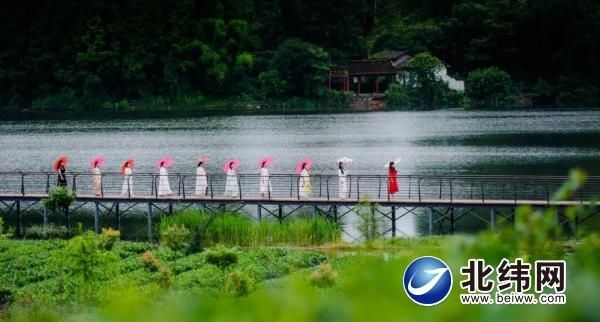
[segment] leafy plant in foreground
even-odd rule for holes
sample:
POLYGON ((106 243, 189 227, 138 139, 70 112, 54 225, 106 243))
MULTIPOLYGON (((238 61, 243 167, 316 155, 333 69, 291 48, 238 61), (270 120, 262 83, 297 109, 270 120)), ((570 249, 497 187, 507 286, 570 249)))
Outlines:
POLYGON ((207 263, 212 264, 218 267, 223 271, 231 266, 235 265, 238 261, 239 253, 235 250, 231 249, 221 246, 216 247, 216 248, 209 250, 205 252, 205 256, 207 263))
POLYGON ((328 288, 333 286, 337 283, 338 277, 338 272, 334 270, 330 263, 325 263, 319 265, 307 278, 308 282, 312 285, 321 288, 328 288))
POLYGON ((254 282, 247 274, 243 272, 236 271, 228 274, 224 285, 224 289, 226 294, 237 297, 248 295, 252 290, 254 286, 254 282))

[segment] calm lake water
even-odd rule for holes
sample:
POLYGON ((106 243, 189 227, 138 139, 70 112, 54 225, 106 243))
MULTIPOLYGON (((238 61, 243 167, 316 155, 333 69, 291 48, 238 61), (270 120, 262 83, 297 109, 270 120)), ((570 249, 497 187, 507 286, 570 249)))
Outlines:
MULTIPOLYGON (((50 171, 53 160, 62 154, 70 157, 69 171, 89 171, 88 161, 94 156, 103 155, 108 159, 103 171, 117 171, 124 159, 132 158, 136 160, 136 172, 156 172, 155 163, 160 157, 169 156, 174 158, 175 164, 170 173, 193 173, 197 156, 208 155, 213 159, 207 168, 207 172, 221 172, 222 165, 227 159, 236 158, 241 161, 240 173, 257 173, 256 162, 266 156, 276 157, 271 173, 292 173, 299 159, 310 158, 314 161, 313 173, 336 174, 335 159, 346 156, 356 160, 349 173, 385 174, 384 164, 401 156, 402 161, 397 168, 401 174, 515 174, 566 175, 571 168, 582 167, 594 175, 600 175, 600 110, 534 111, 480 111, 442 110, 425 112, 393 112, 358 114, 250 116, 209 117, 182 119, 173 118, 136 120, 0 121, 0 162, 3 166, 2 171, 50 171)), ((423 223, 419 223, 414 216, 404 216, 398 223, 399 234, 416 235, 423 231, 423 223)), ((143 220, 123 227, 129 237, 142 239, 145 235, 145 224, 143 220)), ((347 231, 356 237, 355 217, 348 217, 347 231)), ((479 229, 470 227, 466 231, 479 229)))
POLYGON ((219 171, 226 158, 238 158, 241 162, 240 173, 257 173, 256 162, 264 156, 275 156, 272 173, 290 173, 301 158, 311 158, 314 162, 314 173, 335 173, 335 159, 345 156, 356 159, 352 173, 385 174, 384 163, 389 159, 403 158, 398 167, 400 173, 433 174, 541 174, 564 175, 571 168, 578 166, 585 168, 592 174, 600 175, 600 110, 548 111, 479 111, 444 110, 425 112, 393 112, 360 114, 210 117, 185 119, 44 121, 0 121, 0 162, 3 166, 2 171, 49 171, 54 158, 64 154, 71 158, 69 171, 89 171, 88 162, 95 155, 107 156, 105 171, 117 171, 124 159, 135 158, 138 172, 154 172, 156 159, 169 155, 176 160, 172 172, 194 172, 195 158, 201 155, 210 155, 213 159, 207 171, 219 171))

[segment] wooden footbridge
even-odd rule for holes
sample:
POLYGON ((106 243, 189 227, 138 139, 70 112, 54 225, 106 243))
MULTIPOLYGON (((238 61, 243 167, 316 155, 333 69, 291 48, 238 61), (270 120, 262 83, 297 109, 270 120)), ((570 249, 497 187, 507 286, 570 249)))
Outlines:
MULTIPOLYGON (((396 227, 397 221, 406 216, 415 216, 430 234, 456 231, 458 222, 466 218, 487 225, 494 229, 498 220, 513 221, 516 207, 524 205, 540 208, 555 207, 558 213, 557 223, 577 228, 598 213, 594 201, 600 194, 600 177, 589 177, 585 185, 566 199, 557 200, 553 195, 569 177, 558 176, 457 176, 399 175, 398 180, 400 191, 393 195, 388 194, 388 177, 378 175, 349 175, 346 179, 346 189, 341 188, 338 175, 311 175, 311 192, 305 195, 302 190, 299 175, 275 174, 270 176, 270 188, 267 193, 261 194, 259 188, 260 176, 243 174, 237 176, 237 193, 225 195, 226 175, 207 175, 206 188, 196 195, 196 174, 172 174, 168 176, 172 194, 160 196, 158 184, 161 176, 154 174, 134 174, 132 183, 128 184, 120 173, 102 173, 100 186, 93 189, 93 175, 86 173, 68 173, 68 188, 76 193, 76 201, 65 213, 65 224, 70 227, 69 214, 88 209, 87 213, 93 213, 95 232, 105 225, 120 228, 122 216, 138 214, 146 215, 148 239, 152 239, 153 221, 156 216, 172 214, 175 208, 179 210, 194 207, 216 213, 224 210, 243 211, 259 220, 269 217, 281 220, 294 214, 307 214, 325 216, 337 221, 356 211, 358 206, 369 209, 372 213, 388 223, 380 234, 394 236, 404 233, 396 227), (591 212, 583 217, 566 217, 565 208, 578 205, 589 206, 591 212)), ((44 208, 42 201, 57 184, 56 173, 45 172, 31 173, 20 172, 8 173, 0 173, 0 215, 14 222, 17 235, 23 235, 22 216, 26 213, 42 216, 44 226, 49 222, 49 210, 44 208)))

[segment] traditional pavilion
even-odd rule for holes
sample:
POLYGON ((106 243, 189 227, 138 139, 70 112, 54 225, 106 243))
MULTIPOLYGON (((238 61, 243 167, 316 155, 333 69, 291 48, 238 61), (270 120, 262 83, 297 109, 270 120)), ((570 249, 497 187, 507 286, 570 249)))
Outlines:
POLYGON ((357 60, 349 60, 347 63, 347 69, 330 70, 329 74, 328 85, 329 89, 336 89, 349 92, 351 91, 357 94, 375 94, 384 92, 388 84, 397 80, 403 81, 404 73, 408 61, 411 57, 407 51, 386 51, 375 55, 373 59, 357 60))

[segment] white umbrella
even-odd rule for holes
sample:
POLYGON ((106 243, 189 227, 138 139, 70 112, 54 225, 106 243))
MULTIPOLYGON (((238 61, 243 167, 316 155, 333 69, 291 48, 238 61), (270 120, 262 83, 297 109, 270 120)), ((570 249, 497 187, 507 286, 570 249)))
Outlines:
POLYGON ((347 166, 349 166, 353 164, 354 160, 350 158, 346 157, 342 157, 336 161, 336 164, 342 163, 347 166))
POLYGON ((390 161, 386 163, 384 167, 387 169, 388 167, 389 169, 389 166, 390 162, 394 163, 394 166, 401 162, 403 160, 400 158, 398 158, 394 161, 390 161))

